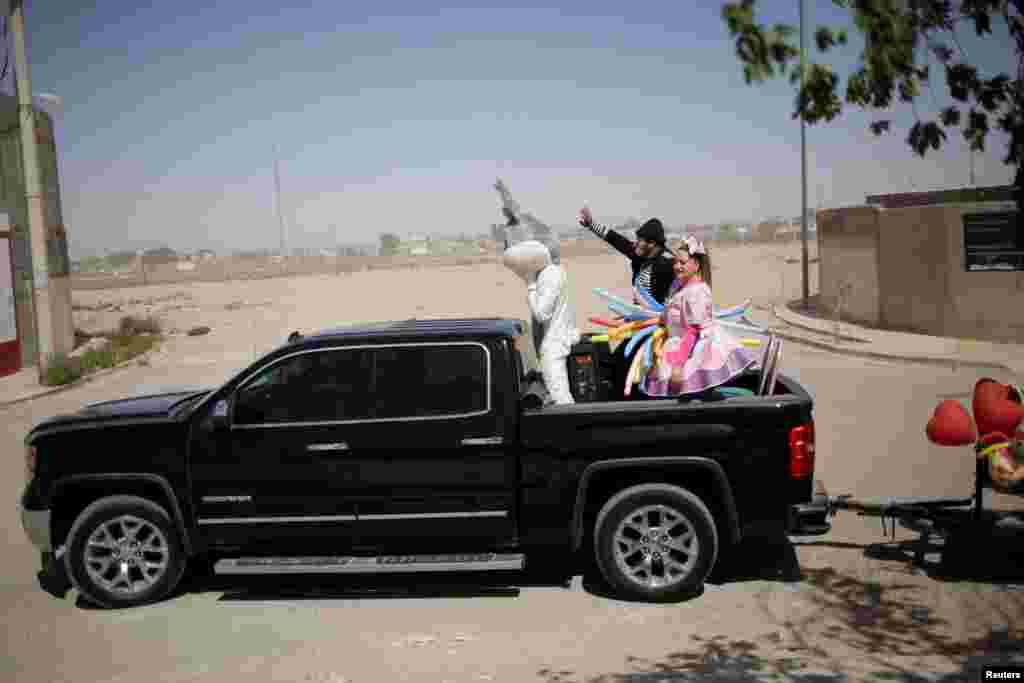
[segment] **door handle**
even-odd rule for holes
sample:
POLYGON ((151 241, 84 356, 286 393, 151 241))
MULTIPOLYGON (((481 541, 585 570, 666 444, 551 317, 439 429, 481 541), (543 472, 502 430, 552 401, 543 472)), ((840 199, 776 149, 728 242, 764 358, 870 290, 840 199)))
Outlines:
POLYGON ((503 437, 495 436, 491 437, 468 438, 462 439, 461 444, 468 446, 493 445, 502 445, 504 441, 503 437))
POLYGON ((338 442, 336 443, 329 443, 311 444, 307 445, 306 450, 312 452, 332 452, 347 451, 349 448, 348 444, 343 442, 338 442))

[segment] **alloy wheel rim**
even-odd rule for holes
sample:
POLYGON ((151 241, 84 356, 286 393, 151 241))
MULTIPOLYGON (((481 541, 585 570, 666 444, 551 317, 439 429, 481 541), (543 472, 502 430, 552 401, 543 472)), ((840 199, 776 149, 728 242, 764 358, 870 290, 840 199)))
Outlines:
POLYGON ((641 507, 627 515, 618 526, 613 537, 613 554, 617 566, 630 582, 647 589, 671 587, 682 582, 692 573, 700 553, 700 546, 694 527, 683 513, 671 507, 659 504, 641 507))
POLYGON ((165 575, 169 564, 170 550, 166 537, 156 525, 149 521, 134 515, 122 515, 101 523, 90 535, 86 541, 84 551, 84 564, 87 574, 93 582, 113 594, 123 597, 133 596, 152 587, 165 575))

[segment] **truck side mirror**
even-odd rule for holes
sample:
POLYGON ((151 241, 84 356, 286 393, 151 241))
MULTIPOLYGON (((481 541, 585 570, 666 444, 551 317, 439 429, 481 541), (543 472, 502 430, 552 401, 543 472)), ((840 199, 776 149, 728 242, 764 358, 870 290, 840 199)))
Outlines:
POLYGON ((209 423, 213 431, 217 432, 228 429, 228 401, 222 398, 215 403, 209 419, 209 423))

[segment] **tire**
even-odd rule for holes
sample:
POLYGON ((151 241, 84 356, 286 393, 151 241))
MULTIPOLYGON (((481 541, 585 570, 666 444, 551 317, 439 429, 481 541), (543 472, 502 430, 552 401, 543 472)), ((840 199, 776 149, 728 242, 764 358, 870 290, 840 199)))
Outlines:
POLYGON ((615 594, 624 598, 647 601, 672 601, 698 594, 718 559, 719 541, 713 517, 700 498, 688 490, 668 484, 644 484, 625 489, 608 500, 598 514, 594 528, 594 549, 597 566, 615 594), (645 524, 648 532, 667 533, 669 541, 665 541, 663 536, 644 543, 638 529, 643 529, 645 524), (647 512, 647 517, 628 526, 626 522, 647 512), (688 537, 682 544, 677 539, 688 537))
POLYGON ((92 503, 79 514, 68 535, 67 550, 64 557, 67 574, 74 586, 87 601, 106 608, 132 607, 159 601, 172 592, 180 580, 186 566, 186 559, 179 532, 164 508, 149 500, 135 496, 120 495, 103 498, 92 503))

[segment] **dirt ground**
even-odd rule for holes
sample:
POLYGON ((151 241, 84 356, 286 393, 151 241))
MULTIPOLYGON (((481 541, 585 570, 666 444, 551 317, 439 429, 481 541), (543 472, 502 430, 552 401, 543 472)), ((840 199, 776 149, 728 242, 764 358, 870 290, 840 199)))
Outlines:
MULTIPOLYGON (((524 681, 569 682, 975 680, 981 663, 1018 658, 1024 651, 1024 574, 1003 545, 995 544, 968 581, 949 581, 936 570, 938 541, 923 547, 907 529, 886 540, 877 521, 840 514, 830 535, 811 539, 755 539, 743 545, 699 598, 672 605, 631 604, 608 599, 597 584, 564 574, 539 557, 524 575, 436 579, 278 580, 193 581, 166 603, 129 611, 95 611, 45 594, 34 583, 37 560, 12 509, 22 483, 21 438, 35 420, 92 402, 160 388, 214 385, 284 340, 291 330, 310 331, 350 322, 415 317, 526 316, 525 287, 497 263, 473 266, 328 275, 222 283, 179 284, 74 293, 76 326, 89 331, 107 329, 125 314, 155 314, 171 330, 206 324, 213 331, 202 337, 172 335, 146 366, 132 366, 61 393, 0 410, 0 476, 12 500, 11 514, 0 517, 7 568, 0 579, 0 681, 524 681), (882 586, 877 606, 867 609, 871 584, 882 586), (908 560, 916 548, 927 552, 916 569, 908 560)), ((941 369, 845 357, 789 344, 782 371, 796 376, 815 393, 819 476, 833 492, 869 497, 970 495, 973 465, 970 453, 928 445, 923 428, 936 403, 947 396, 965 398, 980 374, 1009 379, 998 372, 941 369)), ((799 295, 799 245, 726 247, 713 250, 715 302, 724 307, 751 298, 758 307, 799 295)), ((620 256, 566 258, 579 322, 607 312, 592 287, 627 288, 627 264, 620 256)), ((1000 506, 1020 507, 1016 500, 997 499, 1000 506)), ((753 317, 770 322, 760 308, 753 317)))

